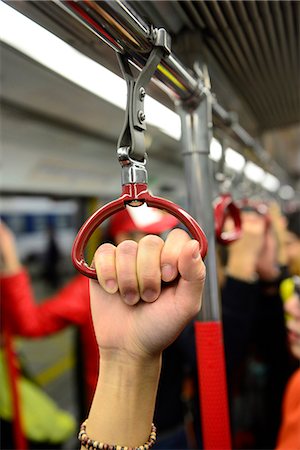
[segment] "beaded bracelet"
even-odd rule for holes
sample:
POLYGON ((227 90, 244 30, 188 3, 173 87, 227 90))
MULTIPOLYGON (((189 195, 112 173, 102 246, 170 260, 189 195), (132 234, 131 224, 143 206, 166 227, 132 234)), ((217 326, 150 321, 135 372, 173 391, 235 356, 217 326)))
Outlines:
POLYGON ((152 422, 150 435, 148 441, 144 444, 138 447, 131 447, 116 445, 106 444, 89 438, 86 432, 86 428, 87 420, 85 420, 80 427, 80 431, 78 435, 78 438, 82 445, 89 450, 147 450, 151 449, 154 445, 156 441, 156 428, 152 422))

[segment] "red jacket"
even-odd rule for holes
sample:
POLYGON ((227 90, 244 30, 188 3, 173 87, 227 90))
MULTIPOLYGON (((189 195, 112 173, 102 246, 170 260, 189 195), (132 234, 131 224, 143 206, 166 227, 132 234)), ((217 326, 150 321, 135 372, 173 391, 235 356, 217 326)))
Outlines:
POLYGON ((89 280, 82 275, 78 275, 56 294, 50 298, 46 299, 40 304, 36 303, 32 291, 29 278, 26 271, 22 271, 17 274, 8 276, 1 276, 1 294, 2 324, 7 321, 10 329, 13 334, 25 337, 40 337, 49 335, 57 332, 70 325, 79 326, 84 359, 83 363, 84 367, 84 374, 86 385, 87 407, 89 407, 93 396, 97 381, 99 366, 99 353, 93 328, 90 309, 89 294, 89 280))

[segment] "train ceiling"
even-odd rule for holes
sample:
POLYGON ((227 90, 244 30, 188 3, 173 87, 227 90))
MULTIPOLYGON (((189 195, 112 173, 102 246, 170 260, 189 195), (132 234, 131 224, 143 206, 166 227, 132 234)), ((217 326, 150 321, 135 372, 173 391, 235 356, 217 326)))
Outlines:
POLYGON ((197 57, 208 63, 212 81, 212 87, 222 105, 237 112, 241 123, 252 135, 260 137, 264 146, 280 165, 286 169, 295 181, 300 178, 300 64, 300 2, 287 0, 279 1, 253 1, 235 0, 231 1, 203 0, 189 1, 173 1, 129 2, 136 11, 151 22, 168 29, 173 38, 173 46, 181 60, 191 67, 197 57))
MULTIPOLYGON (((259 138, 266 148, 296 183, 300 174, 300 135, 299 126, 300 104, 300 39, 299 32, 300 2, 296 1, 202 1, 136 1, 128 2, 145 20, 157 26, 164 26, 172 34, 172 45, 180 59, 191 68, 197 59, 207 62, 211 76, 212 88, 222 106, 237 113, 241 125, 252 135, 259 138)), ((114 52, 100 41, 72 17, 67 14, 52 1, 9 1, 7 3, 34 20, 78 49, 115 72, 119 73, 114 52)), ((169 98, 155 87, 152 87, 152 95, 170 107, 174 107, 169 98)))
POLYGON ((181 59, 194 48, 201 53, 201 42, 204 53, 210 53, 248 106, 257 120, 261 130, 281 127, 293 124, 299 120, 300 104, 300 35, 299 31, 300 1, 246 1, 242 0, 226 1, 208 0, 210 1, 167 1, 145 2, 130 2, 137 11, 153 23, 163 26, 173 34, 181 59), (186 31, 190 31, 189 52, 184 47, 186 31))

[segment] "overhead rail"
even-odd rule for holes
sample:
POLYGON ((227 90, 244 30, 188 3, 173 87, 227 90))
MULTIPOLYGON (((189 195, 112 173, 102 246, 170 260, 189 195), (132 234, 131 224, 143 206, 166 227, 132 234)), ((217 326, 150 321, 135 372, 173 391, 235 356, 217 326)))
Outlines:
MULTIPOLYGON (((149 53, 153 47, 153 36, 155 32, 153 26, 146 23, 126 1, 119 0, 98 2, 90 0, 80 1, 71 1, 51 0, 58 5, 82 24, 91 32, 117 52, 126 53, 133 64, 141 68, 145 65, 149 53)), ((199 102, 203 95, 205 89, 201 80, 180 62, 173 52, 164 57, 155 74, 155 78, 159 81, 159 85, 172 96, 186 104, 191 103, 192 108, 199 102)), ((268 154, 256 140, 232 118, 232 114, 228 112, 215 100, 212 105, 213 116, 231 131, 232 135, 244 146, 253 150, 255 154, 263 164, 269 164, 279 177, 283 174, 279 167, 274 167, 274 163, 268 154)))
MULTIPOLYGON (((139 66, 144 66, 148 55, 154 45, 152 41, 154 28, 145 23, 126 3, 118 0, 114 1, 104 1, 100 2, 92 1, 70 1, 52 0, 58 5, 78 20, 95 35, 97 36, 117 52, 125 53, 130 57, 131 61, 139 66)), ((199 84, 199 80, 192 75, 181 63, 172 52, 163 59, 156 72, 156 78, 169 88, 177 98, 184 100, 195 99, 201 95, 203 86, 199 84)))

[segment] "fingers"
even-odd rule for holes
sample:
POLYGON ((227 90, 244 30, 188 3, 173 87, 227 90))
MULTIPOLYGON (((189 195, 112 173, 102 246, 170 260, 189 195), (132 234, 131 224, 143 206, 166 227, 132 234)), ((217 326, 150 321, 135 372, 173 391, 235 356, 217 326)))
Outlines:
POLYGON ((94 263, 97 274, 98 280, 103 289, 107 292, 111 294, 116 293, 118 289, 116 268, 115 265, 115 260, 116 248, 111 244, 106 243, 100 246, 97 250, 94 256, 94 263))
POLYGON ((141 239, 138 245, 135 241, 124 241, 116 247, 110 244, 104 244, 99 247, 95 255, 95 266, 97 273, 99 283, 106 292, 112 294, 119 291, 123 299, 127 304, 132 305, 136 304, 140 298, 147 302, 153 302, 159 297, 161 289, 161 274, 160 265, 161 251, 165 242, 157 236, 149 235, 141 239))
POLYGON ((205 266, 201 257, 199 247, 198 241, 192 240, 183 246, 178 261, 178 270, 181 277, 180 277, 176 291, 176 297, 179 301, 179 304, 190 314, 196 314, 200 310, 206 271, 205 266))
POLYGON ((187 233, 180 229, 175 229, 168 235, 163 248, 161 255, 161 277, 164 282, 169 282, 175 279, 178 275, 178 259, 181 252, 182 248, 190 239, 187 233))
POLYGON ((161 252, 164 245, 164 242, 159 236, 149 235, 141 239, 138 246, 137 265, 137 274, 141 298, 147 302, 153 302, 159 297, 161 290, 161 271, 160 266, 161 256, 161 252))
POLYGON ((117 277, 119 289, 121 295, 126 303, 130 305, 134 305, 138 302, 140 297, 138 284, 137 277, 137 258, 138 244, 133 241, 126 240, 119 244, 116 250, 116 263, 117 277))
POLYGON ((121 296, 126 303, 132 305, 138 302, 140 297, 136 272, 137 248, 138 246, 136 242, 127 240, 119 244, 117 248, 111 244, 104 244, 99 247, 94 257, 98 280, 103 289, 110 294, 114 294, 119 290, 121 296))
POLYGON ((199 310, 201 303, 201 298, 205 275, 205 267, 200 255, 198 242, 190 239, 187 233, 182 230, 176 229, 169 234, 165 243, 160 237, 152 235, 145 236, 138 244, 133 241, 124 241, 116 247, 110 244, 104 244, 100 246, 95 255, 95 266, 100 284, 107 293, 113 294, 118 291, 125 302, 130 305, 134 305, 141 299, 146 302, 154 302, 161 294, 161 280, 166 282, 173 281, 179 274, 180 278, 176 290, 176 297, 187 305, 191 302, 191 307, 199 310))

